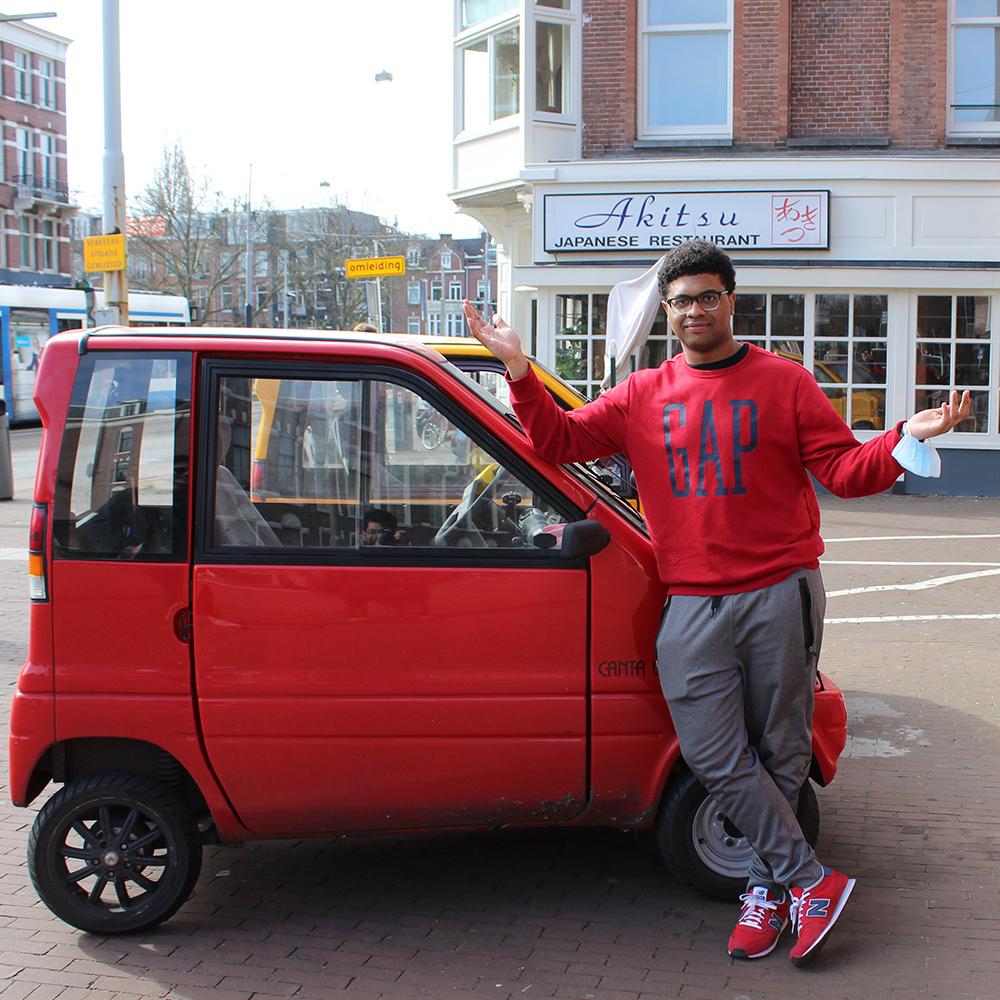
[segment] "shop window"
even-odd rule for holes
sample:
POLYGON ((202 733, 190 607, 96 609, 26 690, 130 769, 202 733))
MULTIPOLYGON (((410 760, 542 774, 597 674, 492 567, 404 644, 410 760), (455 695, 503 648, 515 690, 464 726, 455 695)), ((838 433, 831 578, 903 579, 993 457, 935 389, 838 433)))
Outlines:
POLYGON ((642 25, 640 60, 641 84, 641 133, 650 138, 662 137, 723 138, 731 136, 732 128, 733 1, 725 0, 642 0, 642 25))
POLYGON ((558 374, 586 397, 592 398, 596 396, 605 377, 607 294, 580 293, 556 296, 556 314, 555 367, 558 374))
POLYGON ((917 297, 917 321, 915 353, 915 410, 935 407, 948 400, 953 389, 970 391, 973 404, 972 416, 955 430, 976 433, 986 433, 990 431, 989 400, 992 326, 990 297, 970 295, 928 295, 917 297))
MULTIPOLYGON (((886 424, 887 353, 887 295, 764 293, 737 293, 733 321, 734 336, 739 343, 748 342, 802 365, 808 360, 814 376, 840 416, 855 430, 883 430, 886 424)), ((682 351, 662 312, 657 317, 648 341, 639 349, 635 361, 637 368, 655 367, 682 351)))
POLYGON ((813 373, 840 416, 855 430, 884 430, 885 424, 887 337, 887 295, 818 294, 815 298, 813 373))
POLYGON ((994 134, 1000 129, 1000 29, 1000 5, 994 0, 950 0, 951 29, 950 62, 950 103, 949 128, 953 133, 994 134))

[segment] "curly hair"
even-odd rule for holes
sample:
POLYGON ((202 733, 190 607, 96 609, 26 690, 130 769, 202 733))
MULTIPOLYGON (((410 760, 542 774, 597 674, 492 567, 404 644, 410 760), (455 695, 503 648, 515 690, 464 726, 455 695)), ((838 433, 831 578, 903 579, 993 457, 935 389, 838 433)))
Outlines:
POLYGON ((735 288, 735 271, 731 258, 713 242, 700 239, 693 239, 678 246, 668 253, 658 273, 658 290, 661 300, 666 300, 668 285, 677 278, 707 273, 718 275, 722 280, 725 292, 732 292, 735 288))

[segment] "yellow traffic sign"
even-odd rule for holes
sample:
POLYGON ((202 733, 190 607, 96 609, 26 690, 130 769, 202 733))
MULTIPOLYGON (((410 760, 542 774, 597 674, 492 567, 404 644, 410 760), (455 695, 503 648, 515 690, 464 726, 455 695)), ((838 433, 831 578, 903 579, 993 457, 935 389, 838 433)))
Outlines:
POLYGON ((405 273, 405 258, 401 256, 355 259, 349 259, 345 261, 346 278, 368 278, 395 275, 401 275, 405 273))
POLYGON ((119 271, 126 269, 126 238, 124 234, 112 234, 102 236, 88 237, 84 238, 84 271, 89 272, 119 271))

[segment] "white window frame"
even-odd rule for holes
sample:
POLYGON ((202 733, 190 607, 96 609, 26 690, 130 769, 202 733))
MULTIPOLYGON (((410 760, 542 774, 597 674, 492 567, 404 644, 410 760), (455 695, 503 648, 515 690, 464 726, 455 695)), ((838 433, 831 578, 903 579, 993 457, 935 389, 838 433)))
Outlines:
POLYGON ((38 72, 38 105, 43 108, 55 111, 57 106, 56 97, 56 79, 55 62, 50 59, 39 59, 38 72))
POLYGON ((409 316, 407 319, 407 333, 413 335, 421 335, 421 321, 419 316, 409 316))
POLYGON ((974 396, 987 401, 986 429, 982 431, 955 430, 939 443, 953 440, 964 447, 968 445, 984 445, 995 449, 1000 438, 1000 324, 996 321, 1000 315, 1000 295, 990 290, 944 288, 939 290, 926 288, 912 291, 910 296, 911 320, 907 345, 908 359, 906 412, 914 412, 920 387, 927 387, 943 401, 952 389, 964 390, 968 388, 974 396), (950 360, 948 380, 936 385, 918 380, 917 363, 918 345, 935 343, 948 346, 950 360), (987 299, 987 308, 989 336, 981 338, 962 338, 957 333, 958 312, 956 300, 963 297, 987 299), (918 329, 919 298, 925 296, 951 299, 951 320, 948 335, 932 337, 918 329), (985 346, 990 350, 989 371, 986 385, 959 381, 957 351, 961 347, 985 346))
POLYGON ((734 0, 726 0, 727 22, 709 23, 649 24, 649 0, 640 0, 639 62, 639 137, 649 139, 731 139, 733 132, 734 44, 735 25, 734 10, 734 0), (712 123, 688 125, 652 125, 649 120, 650 111, 649 92, 650 70, 649 49, 651 39, 667 35, 704 34, 727 34, 727 73, 726 90, 728 97, 725 123, 712 123))
POLYGON ((463 299, 462 290, 462 285, 460 281, 453 280, 449 282, 448 299, 452 301, 457 301, 463 299))
POLYGON ((464 314, 457 312, 449 312, 446 316, 446 336, 451 337, 462 337, 465 333, 465 321, 464 314))
POLYGON ((32 102, 31 81, 31 53, 15 48, 13 55, 14 72, 13 79, 14 91, 12 99, 28 103, 32 102))
POLYGON ((50 219, 41 221, 40 257, 38 271, 58 272, 58 248, 56 223, 50 219))
POLYGON ((576 110, 576 80, 574 74, 577 56, 576 27, 575 12, 569 7, 564 8, 544 6, 536 3, 533 9, 534 23, 531 42, 533 47, 531 58, 527 60, 528 71, 535 77, 530 81, 533 116, 537 121, 571 121, 576 110), (561 75, 561 107, 557 110, 539 108, 539 88, 537 59, 536 54, 539 29, 541 25, 561 29, 563 37, 561 75))
POLYGON ((15 175, 22 178, 22 183, 32 183, 25 178, 34 178, 34 152, 33 135, 30 130, 23 128, 16 128, 16 153, 15 160, 16 164, 15 175))
MULTIPOLYGON (((454 134, 480 134, 517 127, 525 102, 525 42, 523 26, 521 22, 521 2, 493 17, 462 30, 462 0, 455 0, 455 17, 456 31, 454 61, 454 79, 456 83, 454 97, 454 134), (497 95, 496 50, 497 38, 515 29, 518 34, 518 107, 512 114, 495 117, 497 95), (487 107, 480 121, 468 127, 464 120, 465 96, 464 50, 483 41, 487 43, 488 85, 487 107)), ((534 60, 533 55, 530 63, 533 68, 534 60)))
POLYGON ((20 270, 36 270, 36 251, 34 226, 32 220, 24 216, 20 216, 19 224, 20 270))
MULTIPOLYGON (((1000 134, 1000 106, 994 109, 996 120, 963 122, 955 120, 956 106, 960 95, 956 94, 955 70, 957 65, 956 44, 956 34, 961 28, 980 26, 1000 28, 1000 11, 996 16, 972 17, 959 17, 958 12, 958 0, 948 0, 948 14, 949 18, 948 39, 947 134, 952 135, 987 136, 1000 134)), ((1000 104, 1000 87, 995 95, 993 100, 1000 104)))
POLYGON ((49 134, 42 134, 40 150, 41 156, 41 180, 46 188, 56 188, 58 184, 58 162, 56 137, 49 134))

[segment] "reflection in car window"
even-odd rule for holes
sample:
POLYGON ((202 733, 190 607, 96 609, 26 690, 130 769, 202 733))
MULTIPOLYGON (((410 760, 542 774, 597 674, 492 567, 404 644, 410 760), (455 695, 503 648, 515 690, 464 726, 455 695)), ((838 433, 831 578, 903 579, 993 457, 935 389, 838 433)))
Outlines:
POLYGON ((218 451, 218 470, 214 487, 212 545, 219 547, 270 547, 356 550, 440 547, 543 551, 558 550, 565 517, 508 469, 492 453, 430 400, 403 386, 385 381, 361 379, 252 378, 221 376, 214 432, 218 451))
POLYGON ((186 522, 190 409, 190 355, 159 356, 116 354, 91 354, 80 362, 63 442, 55 501, 54 527, 55 551, 60 556, 94 559, 165 559, 186 557, 186 522))

